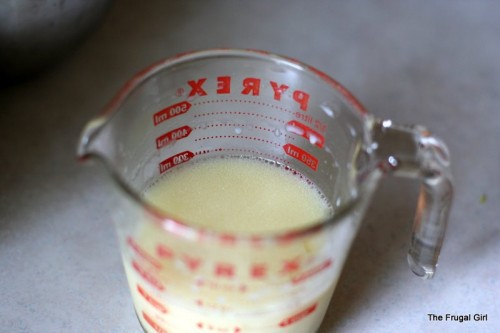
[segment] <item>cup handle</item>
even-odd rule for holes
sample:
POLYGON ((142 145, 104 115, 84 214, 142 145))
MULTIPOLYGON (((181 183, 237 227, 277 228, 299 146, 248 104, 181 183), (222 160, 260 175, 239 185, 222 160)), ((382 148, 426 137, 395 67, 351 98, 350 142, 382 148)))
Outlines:
POLYGON ((425 279, 432 278, 436 269, 439 255, 444 239, 448 217, 453 195, 453 182, 450 170, 449 152, 445 144, 422 126, 407 126, 397 125, 389 120, 375 120, 372 124, 372 150, 376 157, 378 169, 384 173, 402 177, 416 178, 420 180, 421 184, 408 256, 408 263, 412 271, 417 275, 425 279))

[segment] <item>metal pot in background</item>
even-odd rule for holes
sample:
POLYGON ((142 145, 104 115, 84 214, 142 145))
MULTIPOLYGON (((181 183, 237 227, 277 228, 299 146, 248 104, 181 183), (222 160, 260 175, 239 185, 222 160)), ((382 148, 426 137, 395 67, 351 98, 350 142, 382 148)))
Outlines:
POLYGON ((27 76, 55 63, 69 53, 98 24, 110 5, 111 0, 0 0, 0 80, 9 80, 27 76))

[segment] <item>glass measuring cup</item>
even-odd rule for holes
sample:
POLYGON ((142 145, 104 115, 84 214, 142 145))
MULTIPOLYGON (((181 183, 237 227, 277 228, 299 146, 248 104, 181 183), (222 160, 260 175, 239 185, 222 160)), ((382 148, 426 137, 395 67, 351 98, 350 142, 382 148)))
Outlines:
POLYGON ((125 85, 100 116, 89 122, 83 132, 78 150, 79 158, 96 157, 108 168, 120 193, 114 215, 124 265, 137 314, 145 332, 190 333, 194 332, 261 333, 287 332, 296 333, 315 332, 320 325, 350 247, 371 196, 383 174, 416 178, 422 183, 407 261, 413 272, 424 278, 433 277, 444 236, 453 189, 446 146, 422 127, 397 125, 388 120, 376 119, 341 85, 320 71, 292 59, 260 51, 220 49, 183 54, 163 61, 140 72, 125 85), (195 227, 175 218, 146 202, 141 194, 158 179, 182 166, 209 158, 234 157, 258 159, 278 165, 316 185, 334 208, 332 217, 306 227, 272 234, 233 234, 195 227))

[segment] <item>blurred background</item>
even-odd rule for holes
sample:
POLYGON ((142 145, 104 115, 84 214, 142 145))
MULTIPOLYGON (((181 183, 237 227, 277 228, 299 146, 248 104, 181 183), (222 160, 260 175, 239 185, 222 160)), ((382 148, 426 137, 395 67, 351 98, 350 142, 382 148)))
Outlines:
MULTIPOLYGON (((424 125, 445 140, 451 151, 456 190, 447 237, 436 278, 424 282, 411 274, 405 261, 419 184, 411 180, 385 179, 376 194, 354 244, 320 333, 347 332, 500 332, 500 220, 500 127, 500 2, 488 1, 360 1, 271 1, 117 0, 91 8, 91 0, 79 12, 76 0, 50 2, 71 18, 64 21, 49 19, 37 27, 42 42, 34 43, 25 32, 16 35, 16 29, 28 19, 13 20, 13 15, 21 16, 27 9, 16 12, 11 0, 0 3, 0 57, 1 63, 0 118, 0 327, 7 332, 141 332, 129 296, 109 212, 114 208, 107 205, 111 182, 101 166, 78 164, 75 157, 76 144, 84 124, 99 111, 134 73, 161 59, 186 51, 220 47, 261 49, 293 57, 318 68, 332 76, 353 92, 371 113, 398 123, 424 125), (487 322, 430 322, 427 314, 487 314, 487 322)), ((43 0, 30 2, 43 7, 43 0)))

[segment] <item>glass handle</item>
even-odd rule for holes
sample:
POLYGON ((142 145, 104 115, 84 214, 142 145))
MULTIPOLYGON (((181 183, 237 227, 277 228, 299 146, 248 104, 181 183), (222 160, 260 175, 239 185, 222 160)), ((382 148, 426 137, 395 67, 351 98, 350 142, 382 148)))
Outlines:
POLYGON ((416 178, 421 181, 421 187, 417 205, 410 246, 408 254, 408 262, 411 269, 415 274, 425 279, 432 278, 435 272, 439 255, 444 239, 448 217, 453 195, 453 182, 450 170, 449 153, 445 144, 422 126, 407 126, 395 125, 391 120, 374 120, 372 130, 373 138, 372 149, 376 156, 379 170, 386 174, 405 177, 416 178))

